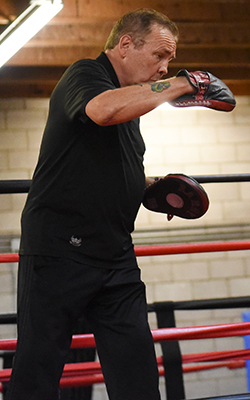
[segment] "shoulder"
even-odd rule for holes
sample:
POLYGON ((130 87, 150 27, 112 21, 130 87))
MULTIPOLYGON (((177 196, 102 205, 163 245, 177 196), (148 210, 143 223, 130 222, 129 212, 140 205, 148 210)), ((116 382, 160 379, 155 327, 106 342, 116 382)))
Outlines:
POLYGON ((88 71, 91 72, 101 71, 102 73, 106 71, 105 67, 96 60, 90 59, 83 59, 77 61, 70 66, 68 67, 67 72, 71 73, 73 72, 74 73, 78 72, 80 73, 88 71))

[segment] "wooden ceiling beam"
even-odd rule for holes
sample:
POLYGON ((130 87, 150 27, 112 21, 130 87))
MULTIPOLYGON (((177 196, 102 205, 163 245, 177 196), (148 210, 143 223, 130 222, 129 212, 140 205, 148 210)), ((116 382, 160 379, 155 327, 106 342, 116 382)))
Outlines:
POLYGON ((0 98, 10 98, 19 97, 32 98, 36 97, 41 98, 45 98, 50 97, 52 91, 64 72, 67 67, 13 67, 3 66, 0 71, 0 98))
MULTIPOLYGON (((27 46, 23 48, 15 55, 10 59, 6 65, 11 66, 67 66, 80 59, 87 58, 96 58, 103 49, 103 45, 96 43, 90 43, 79 45, 70 44, 66 41, 63 46, 59 46, 57 41, 55 45, 50 47, 38 46, 33 47, 27 46)), ((220 45, 216 46, 206 45, 191 45, 179 44, 177 51, 177 59, 171 63, 177 63, 184 66, 190 63, 206 65, 214 64, 223 66, 230 65, 235 69, 235 74, 237 74, 237 68, 250 66, 250 45, 232 45, 227 47, 220 45)))
POLYGON ((67 47, 49 47, 47 48, 41 47, 28 48, 24 47, 16 54, 5 64, 8 66, 68 66, 74 62, 80 59, 87 58, 96 58, 102 50, 104 46, 74 46, 72 45, 67 47))
POLYGON ((225 23, 224 21, 220 22, 215 22, 184 22, 178 23, 179 33, 180 31, 179 43, 193 44, 202 43, 219 44, 221 43, 225 45, 250 43, 250 22, 239 22, 225 23))
MULTIPOLYGON (((172 62, 169 67, 169 76, 174 76, 182 67, 191 70, 207 70, 226 81, 236 95, 250 95, 250 0, 177 0, 112 0, 64 0, 64 7, 59 14, 50 21, 46 26, 0 69, 0 97, 49 97, 54 87, 67 66, 82 58, 96 58, 102 50, 107 38, 114 24, 123 14, 136 8, 144 7, 156 9, 164 13, 177 23, 180 31, 180 37, 177 49, 177 59, 172 62)), ((7 14, 21 12, 29 5, 30 0, 2 0, 0 7, 0 16, 9 6, 7 14)))
POLYGON ((29 6, 30 2, 29 0, 1 0, 0 9, 0 15, 3 15, 7 17, 10 16, 17 16, 19 15, 29 6))
MULTIPOLYGON (((90 23, 77 20, 75 21, 69 19, 68 21, 60 24, 48 23, 47 26, 42 29, 25 45, 27 46, 36 46, 40 43, 46 46, 49 46, 51 42, 58 41, 59 45, 63 45, 65 41, 69 41, 79 43, 85 43, 88 41, 102 43, 104 44, 114 24, 114 21, 107 21, 100 23, 96 22, 90 23)), ((218 23, 196 23, 182 23, 178 24, 180 32, 179 44, 211 44, 215 45, 220 44, 227 45, 246 44, 250 43, 250 34, 249 23, 234 23, 230 24, 218 23)))
MULTIPOLYGON (((17 97, 23 97, 30 98, 38 97, 45 98, 50 97, 52 91, 67 67, 8 67, 4 66, 0 72, 0 98, 17 97)), ((227 76, 223 79, 233 92, 236 95, 250 95, 250 73, 247 79, 243 73, 243 70, 238 79, 230 78, 230 72, 229 70, 227 76)), ((174 76, 178 72, 179 68, 173 66, 169 72, 169 76, 174 76)), ((221 77, 222 70, 218 67, 214 67, 214 75, 221 77)), ((197 65, 190 65, 190 70, 197 70, 197 65)))
MULTIPOLYGON (((174 0, 145 0, 128 0, 124 1, 108 0, 81 0, 78 4, 79 17, 90 18, 94 16, 98 19, 104 19, 108 15, 111 19, 116 20, 125 13, 137 8, 147 7, 148 8, 153 8, 164 13, 175 21, 222 21, 250 21, 250 5, 249 0, 243 0, 239 1, 233 0, 180 0, 182 1, 174 0)), ((62 10, 61 16, 66 15, 66 8, 65 10, 65 15, 62 10)))

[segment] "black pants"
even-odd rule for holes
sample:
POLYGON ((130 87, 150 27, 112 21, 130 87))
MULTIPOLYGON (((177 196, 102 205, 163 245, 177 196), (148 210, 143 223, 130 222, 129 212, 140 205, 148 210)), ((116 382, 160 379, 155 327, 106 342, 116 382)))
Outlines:
POLYGON ((68 260, 46 257, 21 256, 19 264, 18 291, 18 343, 11 380, 7 393, 7 400, 59 400, 58 389, 60 379, 71 342, 73 328, 80 315, 84 315, 90 324, 95 337, 98 353, 101 363, 109 398, 113 400, 159 400, 158 379, 158 373, 153 342, 147 320, 147 313, 145 295, 145 287, 140 278, 140 272, 138 268, 118 270, 99 269, 84 265, 68 260))

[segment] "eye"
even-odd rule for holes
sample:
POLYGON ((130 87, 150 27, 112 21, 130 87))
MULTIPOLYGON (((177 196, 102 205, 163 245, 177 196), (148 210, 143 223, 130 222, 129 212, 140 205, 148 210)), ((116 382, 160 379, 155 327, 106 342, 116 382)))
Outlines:
POLYGON ((160 60, 162 60, 164 56, 162 55, 164 54, 158 53, 157 52, 156 57, 160 60))

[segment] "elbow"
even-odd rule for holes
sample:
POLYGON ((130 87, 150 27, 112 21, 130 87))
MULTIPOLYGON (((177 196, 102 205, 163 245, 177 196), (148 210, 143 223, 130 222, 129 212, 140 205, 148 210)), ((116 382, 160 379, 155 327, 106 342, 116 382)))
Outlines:
POLYGON ((93 116, 92 118, 90 117, 93 122, 100 126, 102 126, 104 127, 116 124, 115 120, 111 117, 113 116, 105 116, 101 115, 99 116, 93 116))
POLYGON ((103 102, 99 97, 101 97, 102 96, 97 96, 97 97, 91 100, 86 106, 85 110, 86 114, 92 121, 98 125, 102 126, 106 126, 113 125, 117 123, 118 123, 116 117, 115 119, 116 111, 113 106, 112 108, 108 101, 103 102))

